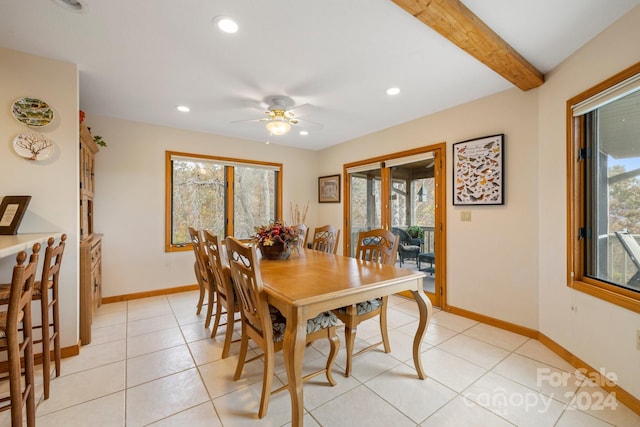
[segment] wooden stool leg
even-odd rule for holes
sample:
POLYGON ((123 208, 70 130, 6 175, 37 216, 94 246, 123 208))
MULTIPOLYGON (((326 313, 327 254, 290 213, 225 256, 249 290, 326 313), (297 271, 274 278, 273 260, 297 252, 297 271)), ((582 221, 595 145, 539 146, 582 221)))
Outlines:
POLYGON ((47 286, 46 280, 41 282, 40 301, 41 323, 42 351, 43 379, 44 399, 49 399, 50 377, 51 370, 50 363, 51 359, 50 354, 50 344, 49 311, 49 307, 50 305, 48 300, 49 290, 47 286))
POLYGON ((26 408, 27 422, 27 427, 35 426, 35 393, 34 370, 33 343, 33 334, 31 314, 31 305, 27 303, 24 310, 23 329, 23 340, 25 344, 24 353, 25 377, 26 408))

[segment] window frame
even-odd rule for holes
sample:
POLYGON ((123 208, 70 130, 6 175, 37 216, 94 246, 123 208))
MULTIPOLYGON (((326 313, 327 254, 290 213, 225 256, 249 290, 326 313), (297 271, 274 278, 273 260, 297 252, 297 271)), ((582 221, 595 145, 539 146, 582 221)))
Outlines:
POLYGON ((165 151, 165 252, 173 252, 192 251, 191 244, 173 244, 171 235, 173 210, 172 201, 172 178, 173 174, 172 161, 172 156, 188 158, 193 158, 194 161, 203 160, 223 163, 229 168, 225 168, 225 176, 226 182, 225 195, 226 203, 225 216, 228 220, 225 226, 225 235, 233 235, 234 231, 234 176, 233 165, 268 167, 274 169, 276 173, 276 186, 275 190, 276 208, 276 217, 281 219, 283 211, 283 194, 282 190, 283 186, 283 163, 278 163, 261 161, 217 156, 173 151, 165 151))
POLYGON ((597 279, 585 276, 586 269, 584 263, 586 246, 579 236, 578 230, 585 227, 584 207, 586 191, 584 181, 585 163, 578 160, 580 149, 584 147, 585 140, 583 132, 584 115, 573 117, 573 108, 578 104, 610 88, 615 85, 640 73, 640 62, 630 67, 572 98, 566 102, 567 160, 567 286, 608 302, 635 312, 640 313, 640 293, 619 287, 597 279))

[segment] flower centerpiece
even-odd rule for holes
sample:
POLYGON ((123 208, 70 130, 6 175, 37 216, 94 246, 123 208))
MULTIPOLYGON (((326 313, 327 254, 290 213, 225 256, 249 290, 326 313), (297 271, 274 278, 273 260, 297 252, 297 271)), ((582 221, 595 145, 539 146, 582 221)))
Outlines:
POLYGON ((267 259, 287 259, 290 255, 292 247, 297 243, 297 236, 295 232, 281 221, 275 221, 265 225, 255 227, 255 235, 254 239, 263 257, 267 259))

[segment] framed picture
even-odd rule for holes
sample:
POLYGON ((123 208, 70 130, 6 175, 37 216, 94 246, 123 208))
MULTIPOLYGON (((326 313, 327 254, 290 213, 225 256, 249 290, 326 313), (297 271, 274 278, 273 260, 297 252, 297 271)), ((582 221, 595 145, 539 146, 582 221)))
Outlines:
POLYGON ((32 196, 5 196, 0 205, 0 235, 12 235, 16 234, 23 217, 32 196))
POLYGON ((504 154, 504 133, 465 141, 453 144, 453 205, 504 205, 504 174, 503 170, 504 154))
POLYGON ((340 182, 341 174, 336 175, 326 176, 318 178, 318 199, 319 203, 340 203, 340 182))

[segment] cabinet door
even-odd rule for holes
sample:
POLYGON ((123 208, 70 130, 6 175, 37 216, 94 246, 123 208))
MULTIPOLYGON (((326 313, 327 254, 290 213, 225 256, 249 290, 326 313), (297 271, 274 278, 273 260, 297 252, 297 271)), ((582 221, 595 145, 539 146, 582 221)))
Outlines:
POLYGON ((91 274, 92 285, 93 293, 93 310, 95 311, 101 304, 101 291, 102 285, 101 266, 101 262, 98 262, 93 268, 91 274))

